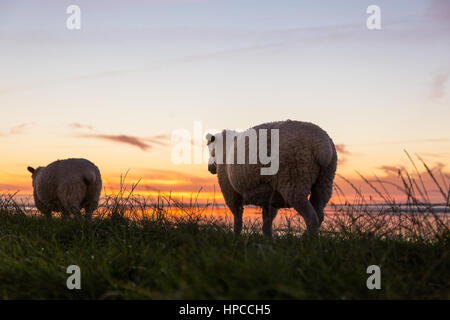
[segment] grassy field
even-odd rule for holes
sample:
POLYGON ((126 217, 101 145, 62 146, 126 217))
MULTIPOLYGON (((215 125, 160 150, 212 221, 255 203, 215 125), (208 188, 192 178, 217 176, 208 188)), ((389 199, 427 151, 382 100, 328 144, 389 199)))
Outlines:
POLYGON ((449 299, 450 241, 448 223, 424 237, 416 233, 416 237, 380 233, 353 226, 345 220, 363 221, 355 216, 341 214, 338 221, 328 224, 332 227, 321 231, 320 239, 300 238, 297 230, 293 229, 278 235, 273 243, 263 238, 256 226, 248 228, 242 236, 235 238, 229 225, 216 219, 207 221, 199 215, 172 218, 161 212, 142 217, 126 218, 115 207, 108 207, 109 215, 90 220, 78 219, 47 218, 36 215, 28 215, 16 210, 0 210, 0 298, 5 299, 386 299, 449 299), (373 263, 381 267, 381 290, 368 290, 366 268, 373 263), (78 265, 81 269, 81 290, 68 290, 66 286, 68 265, 78 265))
MULTIPOLYGON (((160 199, 150 204, 141 198, 132 196, 134 185, 128 194, 123 191, 107 198, 94 219, 72 218, 45 218, 16 203, 13 196, 0 196, 0 299, 450 299, 450 267, 449 192, 443 192, 444 212, 436 212, 423 196, 427 192, 418 188, 421 184, 408 176, 409 183, 404 185, 407 196, 406 206, 397 204, 386 195, 385 204, 370 212, 362 195, 359 203, 341 207, 332 215, 327 215, 318 239, 302 237, 302 225, 290 225, 278 226, 274 241, 265 240, 257 224, 248 225, 241 236, 235 237, 229 223, 220 219, 203 215, 202 209, 195 204, 176 209, 185 213, 172 215, 173 208, 167 199, 160 199), (81 290, 69 290, 66 286, 67 275, 66 270, 69 265, 78 265, 81 269, 81 290), (365 283, 370 275, 365 272, 369 265, 378 265, 381 269, 381 290, 369 290, 365 283)), ((440 190, 449 190, 449 183, 445 181, 440 190)))

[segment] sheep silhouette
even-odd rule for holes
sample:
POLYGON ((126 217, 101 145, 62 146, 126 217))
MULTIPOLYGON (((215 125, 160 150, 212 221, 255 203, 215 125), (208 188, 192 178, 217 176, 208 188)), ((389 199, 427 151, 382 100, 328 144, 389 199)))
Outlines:
MULTIPOLYGON (((279 208, 294 208, 303 218, 306 224, 308 234, 316 236, 324 217, 324 209, 332 194, 332 188, 337 166, 337 154, 333 141, 324 130, 312 123, 288 120, 261 124, 252 128, 256 131, 258 140, 260 139, 260 129, 272 130, 278 128, 279 140, 279 171, 272 175, 262 175, 260 169, 265 166, 259 160, 256 164, 244 163, 245 164, 229 163, 225 160, 220 163, 215 159, 218 145, 223 145, 223 152, 224 158, 234 147, 234 154, 238 154, 237 143, 232 143, 227 146, 226 140, 229 131, 225 130, 215 135, 208 134, 206 138, 210 153, 210 162, 207 169, 213 174, 217 174, 220 187, 226 203, 234 217, 234 230, 236 234, 240 234, 242 227, 243 205, 254 205, 262 207, 263 232, 268 238, 272 238, 272 224, 279 208), (217 144, 218 139, 222 139, 222 144, 217 144)), ((241 137, 245 133, 237 133, 236 141, 241 137)), ((245 149, 248 154, 249 145, 246 140, 245 149)))
POLYGON ((52 212, 60 212, 65 216, 74 215, 81 216, 81 209, 85 208, 85 216, 89 219, 92 215, 93 211, 97 209, 102 186, 102 182, 99 169, 91 162, 85 159, 68 159, 56 161, 45 167, 40 167, 36 168, 28 167, 28 171, 32 173, 33 194, 36 207, 39 211, 50 217, 52 212))

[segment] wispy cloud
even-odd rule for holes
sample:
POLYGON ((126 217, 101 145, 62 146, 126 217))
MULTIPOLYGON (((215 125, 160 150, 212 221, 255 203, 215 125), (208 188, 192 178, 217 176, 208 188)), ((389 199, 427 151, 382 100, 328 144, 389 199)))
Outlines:
POLYGON ((93 126, 89 125, 82 124, 78 123, 70 123, 69 126, 73 129, 83 129, 94 130, 93 126))
POLYGON ((144 151, 150 150, 155 146, 165 146, 169 144, 170 140, 169 134, 168 136, 163 134, 145 138, 143 137, 139 137, 123 134, 107 134, 98 132, 92 125, 83 124, 75 122, 68 125, 74 130, 87 130, 92 131, 97 133, 90 133, 80 134, 76 135, 76 137, 96 139, 105 140, 112 142, 130 145, 138 148, 144 151))
POLYGON ((387 174, 391 175, 392 174, 397 174, 399 171, 404 169, 404 167, 400 166, 396 166, 384 165, 379 167, 378 168, 378 169, 383 171, 387 174))
MULTIPOLYGON (((204 28, 192 29, 181 28, 177 29, 145 29, 140 37, 148 36, 148 33, 176 35, 175 41, 180 38, 185 39, 193 36, 198 37, 199 34, 210 37, 213 39, 229 37, 231 39, 245 39, 243 44, 205 52, 197 52, 192 54, 172 57, 134 68, 128 68, 113 70, 105 70, 88 74, 36 83, 12 88, 0 88, 0 95, 55 86, 66 83, 77 82, 84 80, 110 78, 132 73, 145 73, 162 68, 168 65, 173 65, 200 62, 211 59, 224 58, 242 54, 268 50, 278 50, 294 46, 312 46, 319 44, 334 42, 339 43, 346 40, 357 42, 367 39, 367 30, 362 23, 356 23, 336 24, 308 27, 287 28, 283 29, 276 28, 257 31, 250 31, 246 29, 236 30, 228 30, 204 28)), ((392 28, 389 33, 384 34, 385 41, 400 41, 404 42, 409 39, 415 41, 437 37, 447 36, 445 32, 436 32, 436 29, 425 28, 422 19, 426 22, 434 17, 447 21, 449 1, 438 1, 434 0, 426 12, 414 15, 383 21, 383 28, 388 28, 400 25, 407 26, 408 28, 397 30, 392 28), (419 26, 413 23, 419 21, 419 26)), ((96 42, 104 40, 105 35, 104 31, 93 38, 96 42)), ((202 0, 173 0, 178 1, 204 1, 202 0)), ((130 35, 124 31, 124 36, 129 37, 130 35)), ((192 38, 193 43, 200 39, 192 38)))
MULTIPOLYGON (((394 166, 390 165, 385 165, 378 167, 378 169, 384 171, 385 174, 394 177, 398 175, 399 171, 403 172, 407 170, 405 166, 399 165, 394 166)), ((441 162, 435 162, 432 164, 428 163, 429 168, 431 172, 436 173, 440 171, 443 171, 447 166, 447 165, 441 162)), ((423 174, 426 175, 429 174, 424 170, 423 174)))
POLYGON ((25 133, 27 130, 28 129, 34 125, 34 123, 23 123, 10 128, 9 132, 3 133, 0 132, 0 137, 4 137, 13 135, 17 135, 25 133))
POLYGON ((27 129, 34 125, 34 123, 24 123, 17 125, 10 129, 9 133, 12 135, 21 134, 25 132, 26 132, 27 129))
POLYGON ((348 151, 346 145, 344 144, 337 144, 335 145, 337 152, 338 152, 345 155, 349 155, 350 153, 350 151, 348 151))
POLYGON ((423 152, 420 154, 427 157, 436 158, 440 158, 438 159, 445 158, 449 158, 450 153, 440 153, 440 154, 428 152, 423 152))
POLYGON ((352 153, 346 148, 348 147, 344 144, 336 144, 335 146, 336 150, 338 153, 338 163, 339 165, 343 165, 347 160, 346 156, 350 155, 352 153))
MULTIPOLYGON (((415 168, 410 165, 406 166, 400 165, 385 165, 377 167, 381 174, 371 174, 367 173, 363 175, 370 183, 381 190, 385 190, 384 195, 399 202, 406 201, 409 190, 405 190, 404 182, 399 175, 399 170, 405 180, 407 172, 410 179, 413 179, 421 185, 418 181, 423 181, 426 190, 431 201, 436 202, 442 202, 443 198, 437 187, 434 180, 425 168, 417 163, 417 169, 420 171, 417 173, 415 168)), ((358 176, 346 177, 345 181, 341 175, 336 176, 335 183, 343 193, 344 196, 341 200, 342 193, 334 199, 338 202, 347 199, 353 202, 356 196, 354 186, 364 195, 366 200, 371 199, 378 201, 384 201, 373 189, 358 176)), ((450 175, 445 164, 438 162, 431 163, 427 162, 428 167, 437 180, 439 184, 443 185, 450 179, 450 175)), ((420 200, 422 197, 416 193, 420 200)))
POLYGON ((165 135, 160 135, 148 138, 142 138, 133 136, 125 135, 92 134, 82 134, 77 137, 87 138, 100 139, 123 144, 127 144, 132 146, 137 147, 143 151, 146 151, 153 148, 155 145, 164 146, 168 145, 169 137, 165 135))

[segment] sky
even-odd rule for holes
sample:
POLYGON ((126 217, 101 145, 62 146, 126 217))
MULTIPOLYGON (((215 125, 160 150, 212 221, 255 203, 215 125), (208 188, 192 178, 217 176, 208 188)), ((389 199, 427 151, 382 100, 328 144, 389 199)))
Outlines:
POLYGON ((0 192, 31 194, 31 179, 26 166, 44 166, 57 159, 76 157, 88 158, 99 166, 106 190, 116 191, 121 176, 127 172, 129 184, 140 179, 140 191, 152 194, 159 191, 186 198, 199 191, 203 199, 220 196, 217 178, 208 172, 206 163, 175 164, 172 157, 174 146, 173 133, 183 129, 202 140, 206 131, 224 129, 245 129, 264 122, 290 119, 313 122, 327 131, 339 149, 338 175, 357 182, 359 172, 366 176, 395 180, 395 168, 411 166, 404 150, 413 156, 420 155, 432 170, 441 170, 448 178, 450 150, 450 2, 445 0, 350 1, 222 0, 160 0, 94 1, 90 0, 52 1, 2 0, 0 6, 0 192), (366 8, 371 5, 380 6, 381 30, 368 30, 366 8), (71 4, 81 9, 81 29, 69 30, 66 23, 70 15, 66 11, 71 4))

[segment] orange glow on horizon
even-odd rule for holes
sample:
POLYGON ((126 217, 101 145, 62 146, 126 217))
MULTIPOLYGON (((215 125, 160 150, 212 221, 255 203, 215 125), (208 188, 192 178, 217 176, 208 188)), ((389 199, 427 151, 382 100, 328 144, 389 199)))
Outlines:
MULTIPOLYGON (((171 199, 181 203, 190 203, 209 204, 213 203, 224 204, 224 200, 217 181, 217 176, 201 171, 196 172, 185 167, 177 170, 144 169, 129 175, 124 180, 123 176, 107 172, 103 175, 103 192, 102 197, 116 195, 124 188, 123 192, 127 196, 133 185, 138 183, 132 195, 148 198, 158 199, 158 197, 165 199, 171 199)), ((361 198, 358 194, 359 191, 364 197, 365 202, 379 203, 388 200, 398 202, 403 202, 407 199, 406 194, 402 189, 402 181, 394 167, 385 166, 388 170, 378 177, 384 184, 385 191, 372 173, 363 175, 381 191, 385 199, 371 187, 356 173, 347 174, 339 173, 334 181, 337 186, 329 203, 338 204, 361 202, 361 198)), ((32 194, 32 181, 31 176, 25 169, 20 172, 11 170, 0 172, 0 193, 7 194, 17 194, 23 196, 28 196, 32 194)), ((432 202, 446 202, 439 189, 427 171, 421 171, 420 175, 429 197, 432 202)), ((449 192, 446 186, 450 183, 450 173, 440 170, 444 167, 435 166, 430 168, 445 192, 449 192)), ((416 180, 417 184, 422 186, 417 173, 408 169, 411 178, 416 180)))

